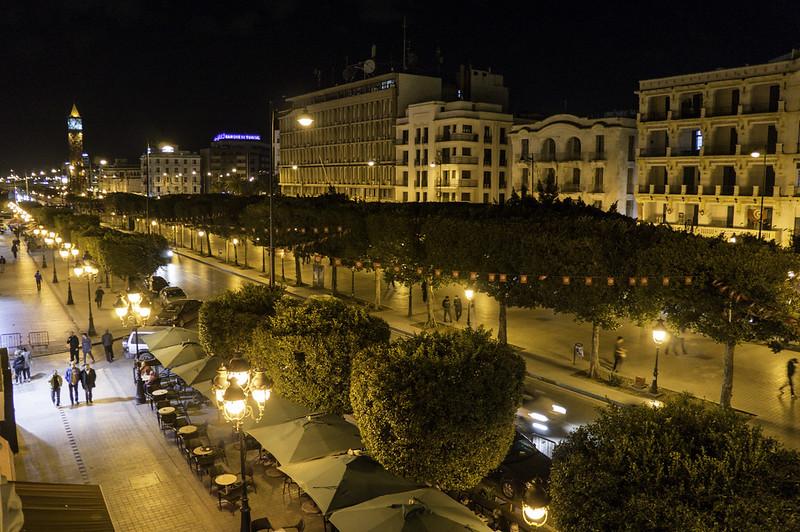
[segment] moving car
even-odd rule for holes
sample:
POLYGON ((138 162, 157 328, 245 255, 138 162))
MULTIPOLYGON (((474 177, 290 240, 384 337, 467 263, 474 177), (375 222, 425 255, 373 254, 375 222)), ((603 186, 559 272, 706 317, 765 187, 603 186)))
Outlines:
POLYGON ((187 324, 197 320, 202 301, 191 299, 177 300, 166 307, 159 313, 155 320, 155 325, 174 325, 179 327, 183 327, 187 324))
POLYGON ((163 307, 165 308, 176 301, 181 300, 188 299, 188 297, 184 291, 179 287, 168 286, 161 289, 159 293, 159 299, 163 307))

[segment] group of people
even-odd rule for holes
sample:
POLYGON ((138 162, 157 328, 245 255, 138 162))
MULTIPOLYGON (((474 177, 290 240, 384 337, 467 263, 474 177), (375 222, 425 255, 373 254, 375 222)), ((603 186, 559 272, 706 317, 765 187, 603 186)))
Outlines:
MULTIPOLYGON (((93 404, 92 391, 96 384, 96 372, 89 364, 85 364, 82 370, 79 368, 78 363, 73 361, 67 369, 65 373, 65 377, 69 390, 71 405, 80 404, 78 389, 79 383, 84 391, 85 401, 86 404, 93 404)), ((51 393, 51 400, 55 406, 60 407, 60 394, 64 379, 58 374, 58 370, 54 370, 49 381, 51 393)))
POLYGON ((14 358, 11 360, 10 364, 15 376, 15 384, 21 384, 24 382, 30 382, 30 371, 32 359, 30 353, 25 346, 19 346, 16 351, 14 358))
MULTIPOLYGON (((72 330, 66 342, 69 347, 70 357, 70 362, 80 363, 80 353, 83 352, 83 364, 87 364, 87 357, 91 358, 91 363, 95 363, 95 359, 92 352, 93 344, 87 333, 82 333, 82 338, 78 338, 72 330)), ((107 362, 113 362, 114 358, 113 347, 113 337, 107 328, 105 332, 101 337, 101 343, 104 349, 107 362)))
MULTIPOLYGON (((443 314, 443 322, 453 322, 453 318, 450 310, 451 308, 451 302, 449 296, 445 296, 442 302, 443 314)), ((459 322, 463 309, 462 302, 457 294, 452 301, 452 307, 454 311, 455 315, 455 321, 459 322)))

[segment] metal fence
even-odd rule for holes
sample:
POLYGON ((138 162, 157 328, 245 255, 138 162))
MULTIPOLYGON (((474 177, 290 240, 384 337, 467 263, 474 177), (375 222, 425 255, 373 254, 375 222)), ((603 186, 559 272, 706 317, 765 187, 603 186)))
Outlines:
POLYGON ((20 333, 7 333, 5 334, 0 334, 0 348, 4 347, 7 348, 16 348, 22 344, 22 337, 20 333))
POLYGON ((49 331, 36 331, 28 333, 28 343, 30 346, 35 348, 40 347, 45 347, 45 348, 49 346, 49 331))

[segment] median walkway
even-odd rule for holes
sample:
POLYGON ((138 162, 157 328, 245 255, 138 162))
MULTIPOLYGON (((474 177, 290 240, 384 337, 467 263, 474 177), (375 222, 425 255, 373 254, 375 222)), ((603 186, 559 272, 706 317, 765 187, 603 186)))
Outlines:
MULTIPOLYGON (((188 530, 214 532, 239 529, 240 514, 218 509, 216 495, 209 495, 208 476, 201 480, 190 469, 170 435, 164 435, 159 429, 155 414, 147 404, 137 405, 134 399, 135 389, 132 377, 132 361, 122 356, 120 338, 131 331, 122 327, 112 308, 114 297, 107 297, 101 309, 92 308, 97 335, 93 337, 97 387, 94 391, 94 404, 71 406, 67 384, 62 387, 60 409, 51 404, 47 379, 55 368, 63 378, 69 359, 66 344, 67 333, 85 331, 88 326, 89 298, 97 284, 70 278, 75 305, 67 306, 66 263, 56 258, 60 283, 52 283, 52 255, 48 252, 48 269, 42 269, 41 252, 29 254, 22 250, 16 261, 10 252, 11 236, 0 234, 0 253, 9 260, 0 276, 0 334, 18 333, 25 338, 30 331, 49 331, 50 347, 33 350, 32 382, 12 386, 20 449, 14 459, 18 481, 100 485, 116 530, 151 532, 188 530), (98 339, 107 329, 115 336, 115 361, 107 363, 98 339), (44 277, 41 292, 37 291, 33 275, 38 268, 44 277)), ((267 516, 278 525, 295 524, 302 516, 310 532, 322 532, 321 516, 303 513, 297 495, 283 494, 283 479, 268 477, 262 467, 256 465, 257 492, 249 496, 253 518, 267 516)), ((238 451, 232 448, 233 434, 227 437, 229 468, 238 471, 238 451)), ((115 290, 122 288, 122 280, 113 279, 115 290)), ((109 287, 104 289, 109 295, 115 292, 109 287)))
MULTIPOLYGON (((591 325, 575 323, 570 316, 557 315, 546 309, 509 308, 507 312, 507 339, 525 358, 530 373, 564 387, 595 398, 607 398, 620 403, 636 403, 650 400, 623 389, 585 379, 577 373, 588 368, 588 354, 591 347, 591 325), (575 343, 582 343, 587 358, 574 360, 573 352, 575 343)), ((779 396, 778 387, 785 381, 786 361, 798 353, 787 351, 776 354, 763 345, 745 344, 735 348, 732 407, 754 416, 753 421, 764 429, 765 434, 775 437, 789 447, 800 448, 800 400, 792 400, 787 392, 779 396)), ((724 347, 702 336, 687 333, 683 335, 686 354, 666 354, 664 347, 659 352, 658 388, 679 392, 686 392, 712 402, 719 402, 722 384, 724 347)), ((618 373, 631 380, 641 376, 649 386, 652 380, 656 351, 650 330, 627 322, 615 331, 600 331, 600 357, 604 375, 612 368, 614 343, 618 334, 624 337, 628 355, 618 373)), ((427 306, 422 300, 419 285, 413 286, 409 305, 409 288, 399 285, 393 286, 380 280, 381 309, 375 313, 387 321, 396 332, 406 334, 420 333, 427 318, 427 306)), ((224 240, 213 237, 212 246, 217 252, 213 258, 196 250, 176 246, 176 252, 259 283, 267 283, 268 259, 264 262, 261 247, 250 246, 247 252, 248 269, 244 267, 244 250, 237 250, 238 265, 233 264, 233 252, 227 254, 224 240)), ((276 257, 276 282, 284 284, 289 292, 301 297, 331 293, 331 268, 324 259, 324 288, 311 288, 312 264, 300 264, 303 286, 294 286, 296 263, 290 252, 284 258, 276 257)), ((462 285, 453 284, 436 291, 433 308, 440 327, 466 327, 467 305, 462 285), (442 312, 440 302, 445 295, 461 297, 465 311, 458 323, 441 324, 442 312)), ((374 305, 376 298, 376 278, 373 272, 339 267, 337 277, 337 292, 367 306, 374 305)), ((482 294, 476 294, 470 312, 471 326, 481 325, 496 332, 498 327, 498 304, 482 294)))

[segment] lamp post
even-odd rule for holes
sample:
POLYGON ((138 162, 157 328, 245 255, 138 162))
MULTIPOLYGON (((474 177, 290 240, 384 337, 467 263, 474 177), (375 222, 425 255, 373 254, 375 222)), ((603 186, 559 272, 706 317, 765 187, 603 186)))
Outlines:
POLYGON ((55 284, 59 283, 59 280, 57 274, 55 263, 56 249, 60 247, 62 243, 63 239, 55 233, 52 233, 55 244, 53 248, 53 281, 51 281, 55 284))
POLYGON ((231 242, 232 242, 234 249, 234 257, 235 265, 238 266, 238 253, 237 249, 239 241, 238 238, 233 238, 231 242))
POLYGON ((89 325, 87 331, 87 335, 92 336, 96 335, 91 305, 92 301, 91 294, 91 281, 98 272, 98 271, 91 263, 91 256, 88 251, 84 253, 82 261, 84 263, 77 262, 74 268, 74 272, 78 278, 85 278, 87 281, 87 289, 89 312, 89 325))
MULTIPOLYGON (((760 199, 759 222, 758 238, 761 239, 762 235, 762 231, 764 215, 764 193, 766 185, 766 179, 767 167, 766 160, 767 152, 767 148, 765 145, 763 156, 763 172, 762 185, 760 191, 760 199)), ((757 159, 761 154, 757 151, 753 151, 751 154, 752 157, 757 159)))
POLYGON ((272 384, 262 370, 251 370, 250 364, 237 353, 226 366, 220 368, 212 384, 215 400, 219 409, 227 421, 232 421, 239 438, 242 495, 241 500, 241 532, 249 532, 251 517, 247 491, 246 472, 246 443, 242 423, 247 416, 258 422, 263 415, 265 405, 270 395, 272 384))
POLYGON ((471 305, 472 299, 474 295, 474 291, 471 289, 465 289, 465 297, 468 303, 467 310, 467 329, 471 328, 471 305))
POLYGON ((46 256, 46 248, 47 250, 46 233, 43 229, 41 225, 36 229, 34 229, 34 234, 37 238, 37 240, 40 236, 45 245, 43 250, 42 263, 42 269, 47 269, 46 256))
POLYGON ((653 379, 650 391, 652 395, 658 393, 657 377, 658 373, 658 369, 659 349, 666 337, 667 330, 664 326, 663 319, 659 318, 656 325, 653 329, 652 334, 653 340, 656 346, 656 354, 653 375, 653 379))
MULTIPOLYGON (((46 247, 52 249, 53 257, 52 264, 53 262, 53 283, 59 283, 57 275, 57 269, 55 265, 55 250, 54 243, 55 245, 55 240, 52 236, 48 236, 45 240, 46 247)), ((54 235, 54 233, 50 233, 50 235, 54 235)))
POLYGON ((286 284, 285 283, 285 274, 284 265, 285 253, 285 249, 281 249, 280 256, 281 254, 281 275, 282 283, 286 284))
POLYGON ((144 306, 140 306, 142 299, 142 295, 137 292, 131 292, 125 297, 120 295, 114 305, 117 316, 121 319, 123 326, 128 325, 133 325, 134 333, 134 341, 136 346, 135 361, 134 365, 135 371, 136 391, 135 400, 137 404, 144 404, 146 401, 143 382, 141 376, 140 360, 139 355, 138 328, 144 325, 151 312, 151 308, 144 306))
MULTIPOLYGON (((199 232, 198 230, 199 243, 199 247, 200 255, 203 256, 203 237, 205 236, 205 232, 201 230, 199 232)), ((209 250, 209 255, 210 253, 210 248, 209 250)))
MULTIPOLYGON (((270 122, 269 126, 270 138, 270 170, 269 187, 268 191, 269 195, 269 246, 270 264, 269 285, 271 289, 275 286, 275 277, 274 273, 275 267, 274 244, 274 218, 273 213, 274 193, 275 145, 275 117, 273 101, 269 100, 269 117, 270 122)), ((297 117, 297 122, 303 127, 309 127, 314 120, 305 109, 297 117)))

